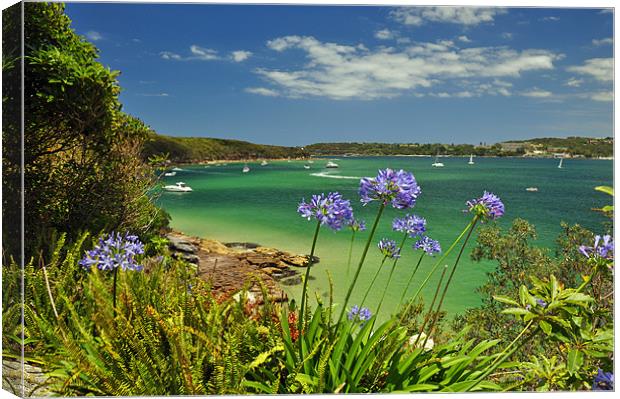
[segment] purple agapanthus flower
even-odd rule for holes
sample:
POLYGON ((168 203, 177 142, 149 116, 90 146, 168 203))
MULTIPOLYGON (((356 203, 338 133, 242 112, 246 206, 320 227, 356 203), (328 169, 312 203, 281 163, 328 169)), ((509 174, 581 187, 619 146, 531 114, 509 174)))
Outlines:
POLYGON ((427 236, 423 236, 423 237, 413 244, 413 248, 417 250, 421 249, 426 252, 427 255, 433 255, 441 252, 441 247, 438 241, 434 240, 427 236))
POLYGON ((614 374, 611 372, 605 372, 599 368, 598 371, 597 376, 595 376, 592 387, 592 390, 598 391, 601 390, 605 390, 614 391, 614 374))
POLYGON ((350 201, 344 199, 341 194, 336 192, 332 193, 326 194, 313 195, 310 202, 306 203, 303 199, 299 205, 297 210, 300 215, 309 220, 314 217, 322 224, 325 224, 333 230, 340 230, 344 225, 353 219, 353 212, 351 206, 350 201))
POLYGON ((423 218, 416 215, 411 215, 407 214, 404 218, 394 218, 392 226, 393 230, 406 233, 411 237, 415 237, 419 236, 426 231, 426 220, 423 218))
POLYGON ((583 245, 579 247, 579 251, 585 256, 589 258, 592 257, 598 257, 609 260, 613 259, 614 247, 614 240, 610 235, 606 235, 602 237, 598 235, 595 236, 594 246, 590 247, 583 245))
POLYGON ((543 299, 537 298, 536 301, 536 303, 540 306, 544 308, 548 305, 543 299))
POLYGON ((364 231, 366 230, 366 226, 365 221, 358 219, 357 219, 353 217, 353 218, 348 221, 348 225, 351 230, 355 232, 360 231, 364 231))
POLYGON ((100 237, 97 245, 91 250, 87 251, 85 255, 78 263, 87 270, 94 266, 101 270, 113 270, 119 267, 123 270, 128 270, 139 271, 143 270, 143 266, 138 264, 136 260, 136 255, 144 254, 144 246, 137 236, 126 233, 123 237, 120 233, 113 232, 104 237, 100 237))
POLYGON ((414 206, 417 198, 420 194, 421 190, 412 174, 403 170, 395 171, 390 169, 379 170, 377 177, 371 178, 362 178, 360 182, 359 194, 364 205, 376 200, 381 202, 385 205, 391 203, 394 208, 401 209, 406 209, 414 206))
POLYGON ((372 316, 372 314, 370 310, 366 307, 359 308, 359 306, 358 305, 354 305, 348 313, 347 316, 350 321, 359 321, 363 323, 369 320, 372 316))
POLYGON ((386 257, 393 258, 395 259, 400 257, 400 250, 397 246, 396 241, 384 238, 378 242, 378 247, 382 254, 386 257))
POLYGON ((470 200, 466 204, 468 208, 465 212, 470 212, 475 214, 484 219, 489 219, 494 220, 499 218, 504 215, 504 205, 500 198, 494 194, 486 191, 485 190, 483 196, 479 198, 470 200))

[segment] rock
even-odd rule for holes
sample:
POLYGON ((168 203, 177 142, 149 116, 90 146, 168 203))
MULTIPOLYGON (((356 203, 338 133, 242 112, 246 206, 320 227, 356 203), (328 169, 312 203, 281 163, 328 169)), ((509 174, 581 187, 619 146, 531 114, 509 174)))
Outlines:
POLYGON ((4 359, 3 358, 2 363, 3 384, 2 388, 19 396, 34 396, 38 397, 45 396, 50 396, 54 394, 43 386, 48 379, 41 368, 24 363, 24 384, 22 387, 22 370, 20 362, 4 359))
POLYGON ((253 249, 257 248, 261 245, 259 244, 247 242, 228 242, 223 244, 228 248, 237 249, 253 249))
POLYGON ((179 252, 174 252, 171 256, 176 259, 181 259, 186 261, 197 265, 200 261, 200 257, 194 254, 191 254, 179 252))
POLYGON ((302 283, 302 279, 301 275, 296 275, 296 276, 284 279, 280 281, 280 284, 287 286, 289 286, 298 285, 302 283))
MULTIPOLYGON (((291 255, 284 257, 282 260, 289 265, 297 267, 306 267, 308 263, 310 258, 309 255, 291 255)), ((313 257, 314 261, 314 265, 315 264, 319 263, 320 259, 316 256, 313 257)))
POLYGON ((174 250, 193 254, 197 252, 197 247, 185 239, 170 234, 165 237, 169 240, 169 247, 174 250))

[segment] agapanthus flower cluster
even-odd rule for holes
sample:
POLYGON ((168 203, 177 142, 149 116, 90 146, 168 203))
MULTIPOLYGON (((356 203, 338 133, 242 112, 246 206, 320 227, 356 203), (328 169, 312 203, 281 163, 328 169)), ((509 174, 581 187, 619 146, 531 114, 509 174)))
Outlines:
POLYGON ((353 219, 353 212, 351 206, 350 201, 344 199, 341 194, 336 192, 332 193, 326 194, 313 195, 310 202, 306 203, 303 199, 299 205, 297 210, 300 215, 310 221, 313 217, 323 225, 324 224, 334 230, 339 230, 347 223, 353 219))
POLYGON ((104 237, 100 237, 97 245, 91 250, 87 251, 83 259, 78 262, 81 266, 88 270, 94 266, 101 270, 113 270, 120 267, 123 270, 128 270, 139 271, 143 270, 143 266, 138 264, 136 260, 136 255, 144 254, 144 246, 137 236, 126 233, 124 236, 119 233, 113 232, 104 237))
POLYGON ((504 215, 504 205, 500 198, 494 194, 486 191, 485 190, 483 196, 479 198, 470 200, 466 204, 468 208, 465 212, 470 212, 475 214, 484 219, 489 219, 494 220, 499 218, 504 215))
POLYGON ((395 259, 400 257, 400 250, 397 245, 395 241, 386 238, 382 238, 378 243, 378 247, 381 253, 386 257, 393 258, 395 259))
MULTIPOLYGON (((543 299, 535 297, 535 301, 537 305, 543 308, 546 308, 548 305, 548 303, 543 300, 543 299)), ((527 310, 531 310, 532 306, 529 304, 525 306, 527 310)))
POLYGON ((417 198, 420 194, 421 190, 412 174, 403 170, 395 171, 388 168, 383 170, 379 170, 378 175, 374 178, 362 178, 360 182, 359 194, 364 205, 376 200, 381 202, 385 205, 391 203, 394 208, 401 209, 406 209, 414 206, 417 198))
POLYGON ((595 376, 592 387, 592 390, 598 391, 601 390, 605 390, 614 391, 614 374, 611 372, 605 372, 599 368, 598 371, 597 376, 595 376))
POLYGON ((366 307, 359 308, 359 306, 358 305, 354 305, 348 313, 347 316, 350 321, 359 321, 363 323, 367 321, 371 318, 372 314, 370 310, 366 307))
POLYGON ((423 218, 416 215, 411 215, 407 214, 404 218, 396 218, 393 220, 392 227, 394 231, 404 232, 413 238, 419 236, 426 231, 426 220, 423 218))
POLYGON ((353 217, 348 221, 348 225, 351 230, 355 232, 360 231, 364 231, 366 230, 366 226, 365 221, 358 219, 357 219, 353 217))
POLYGON ((613 238, 609 234, 602 237, 598 235, 595 236, 594 246, 590 247, 583 245, 579 247, 579 251, 585 256, 589 258, 596 257, 608 260, 613 260, 614 244, 613 238))
POLYGON ((413 248, 417 250, 422 250, 428 255, 433 255, 441 252, 441 247, 438 241, 434 240, 427 236, 424 236, 413 244, 413 248))

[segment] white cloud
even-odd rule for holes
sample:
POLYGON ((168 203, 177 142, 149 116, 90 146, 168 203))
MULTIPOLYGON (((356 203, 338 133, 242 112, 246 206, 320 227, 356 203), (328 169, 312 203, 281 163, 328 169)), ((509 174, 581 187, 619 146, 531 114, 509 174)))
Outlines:
POLYGON ((382 40, 387 40, 394 39, 396 35, 395 34, 394 32, 389 30, 390 29, 383 29, 376 32, 375 33, 375 38, 382 40))
POLYGON ((613 9, 611 8, 605 8, 607 9, 603 9, 598 13, 601 14, 609 14, 613 13, 613 9))
POLYGON ((535 98, 547 98, 552 96, 554 94, 549 91, 543 90, 535 87, 531 89, 520 93, 523 96, 535 98))
POLYGON ((592 42, 593 45, 596 46, 613 45, 613 38, 604 38, 602 39, 593 39, 592 42))
POLYGON ((140 96, 149 97, 167 97, 170 95, 167 93, 164 92, 160 93, 141 93, 137 94, 140 96))
POLYGON ((595 101, 608 102, 614 101, 613 100, 613 92, 611 91, 602 91, 600 92, 590 93, 590 98, 595 101))
MULTIPOLYGON (((498 78, 518 78, 524 72, 554 69, 553 62, 563 56, 544 50, 529 49, 518 51, 505 46, 495 47, 458 48, 452 41, 445 40, 432 43, 418 43, 398 49, 381 46, 372 50, 360 46, 321 42, 313 37, 287 36, 268 41, 267 47, 279 52, 294 49, 303 51, 308 61, 303 67, 290 70, 258 68, 255 72, 266 81, 278 88, 282 95, 295 98, 307 96, 317 96, 335 99, 360 99, 391 98, 407 92, 414 95, 429 91, 429 88, 443 85, 460 87, 453 92, 462 92, 461 96, 465 97, 468 90, 472 96, 485 94, 498 95, 510 95, 510 84, 498 78)), ((442 87, 441 92, 449 92, 442 87)))
POLYGON ((583 82, 583 79, 579 79, 572 77, 571 78, 567 80, 564 84, 565 86, 574 87, 580 87, 583 82))
POLYGON ((215 60, 219 59, 219 57, 216 50, 201 47, 197 45, 190 45, 190 52, 194 55, 193 59, 204 60, 215 60))
POLYGON ((471 41, 472 40, 467 37, 468 36, 462 35, 463 36, 459 36, 457 39, 462 42, 466 43, 470 43, 471 41))
POLYGON ((94 41, 98 41, 103 39, 103 35, 100 33, 96 31, 91 30, 86 33, 86 36, 89 40, 94 41))
POLYGON ((249 51, 240 50, 231 52, 231 58, 236 62, 242 62, 248 59, 253 53, 249 51))
POLYGON ((183 60, 183 58, 178 54, 166 51, 164 51, 160 53, 161 58, 162 58, 166 60, 183 60))
POLYGON ((613 58, 595 58, 591 59, 585 60, 584 64, 579 66, 570 66, 566 68, 569 72, 579 73, 580 74, 589 75, 600 81, 613 81, 613 58))
POLYGON ((511 40, 513 38, 513 34, 509 32, 504 32, 501 34, 502 38, 509 40, 511 40))
POLYGON ((427 22, 450 23, 468 26, 474 26, 483 23, 492 23, 497 15, 505 14, 507 11, 501 8, 477 7, 401 7, 391 12, 391 16, 397 21, 406 25, 420 26, 427 22))
POLYGON ((261 95, 266 96, 270 96, 272 97, 279 96, 279 93, 273 90, 267 88, 261 87, 252 87, 250 88, 246 88, 245 91, 249 93, 261 95))
POLYGON ((560 17, 552 16, 548 16, 540 19, 542 21, 551 21, 555 22, 560 20, 560 17))

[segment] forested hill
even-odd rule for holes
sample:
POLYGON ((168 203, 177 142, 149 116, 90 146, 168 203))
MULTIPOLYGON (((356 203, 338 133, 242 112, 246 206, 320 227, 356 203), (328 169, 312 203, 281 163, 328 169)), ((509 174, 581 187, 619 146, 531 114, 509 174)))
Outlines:
POLYGON ((225 139, 194 137, 174 137, 155 134, 151 134, 143 148, 144 157, 150 157, 155 155, 168 154, 168 158, 173 162, 196 162, 216 160, 237 160, 250 159, 300 157, 306 156, 301 148, 256 144, 244 141, 225 139))
POLYGON ((359 143, 355 142, 321 143, 312 144, 305 147, 306 151, 313 155, 342 155, 346 154, 367 155, 429 155, 439 154, 443 155, 466 156, 472 154, 478 156, 534 156, 541 157, 559 155, 570 157, 609 157, 613 155, 613 138, 565 137, 567 138, 538 138, 526 140, 504 142, 493 144, 480 143, 480 145, 465 144, 415 143, 359 143))

